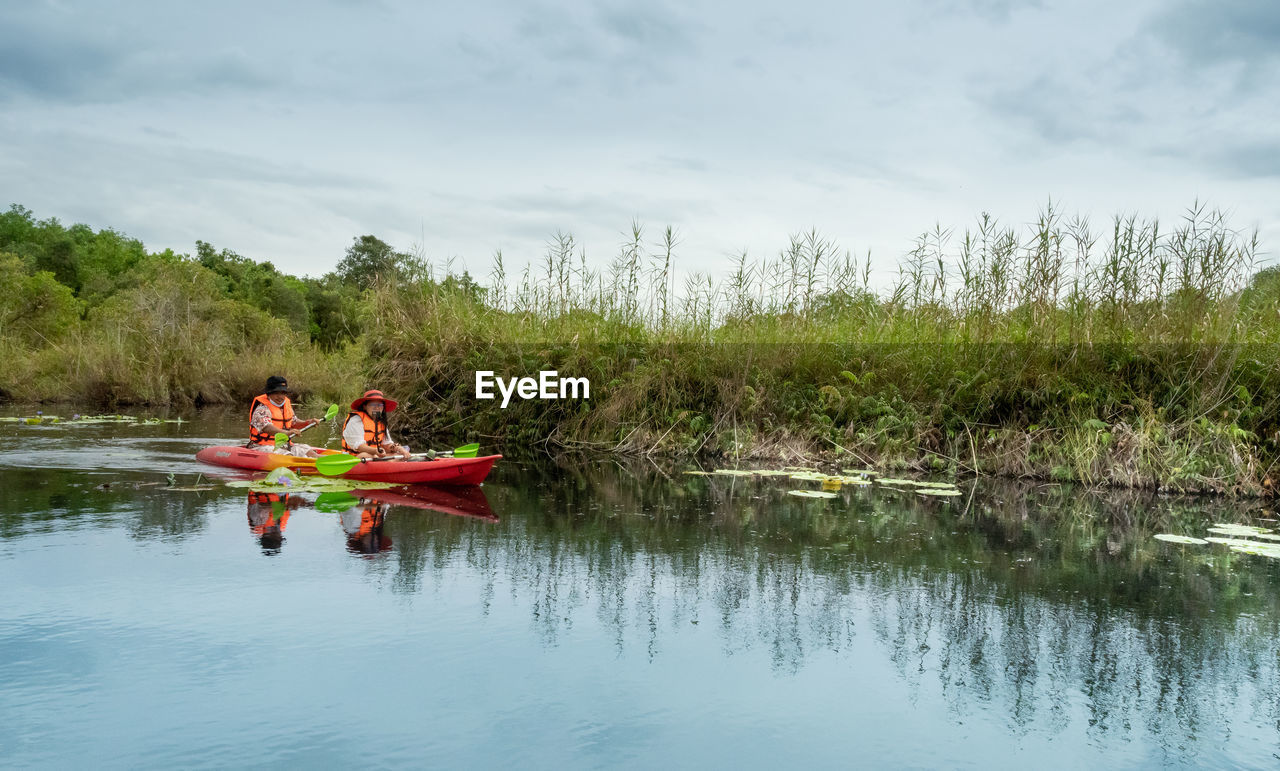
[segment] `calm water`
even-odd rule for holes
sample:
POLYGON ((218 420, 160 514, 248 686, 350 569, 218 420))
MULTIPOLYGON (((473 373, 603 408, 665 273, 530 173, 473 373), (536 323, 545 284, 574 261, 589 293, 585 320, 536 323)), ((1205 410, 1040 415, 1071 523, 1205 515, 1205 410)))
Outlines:
POLYGON ((788 483, 699 478, 652 464, 622 466, 610 460, 501 462, 490 482, 468 495, 423 491, 368 502, 365 515, 317 509, 315 494, 254 503, 243 488, 181 493, 142 483, 236 477, 193 461, 196 449, 239 433, 239 414, 152 426, 0 427, 0 765, 112 766, 419 765, 554 767, 643 766, 1142 767, 1160 765, 1273 767, 1280 762, 1280 568, 1261 558, 1155 543, 1156 531, 1202 533, 1208 522, 1275 516, 1261 509, 1136 495, 1103 499, 1068 488, 963 483, 961 498, 935 500, 877 489, 845 490, 835 502, 790 497, 788 483))

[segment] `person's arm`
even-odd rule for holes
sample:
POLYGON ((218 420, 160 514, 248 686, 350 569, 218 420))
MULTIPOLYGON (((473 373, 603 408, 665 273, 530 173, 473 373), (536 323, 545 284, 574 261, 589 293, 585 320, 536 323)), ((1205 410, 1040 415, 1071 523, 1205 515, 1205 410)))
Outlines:
POLYGON ((398 454, 407 460, 410 456, 410 451, 408 447, 397 445, 391 437, 388 429, 384 433, 384 446, 388 454, 398 454))
POLYGON ((319 419, 305 420, 300 420, 296 415, 289 421, 289 427, 286 431, 290 437, 295 436, 303 430, 319 422, 319 419))
POLYGON ((271 416, 269 410, 265 407, 259 405, 254 408, 251 418, 251 427, 260 431, 269 432, 273 432, 277 430, 271 420, 271 416))

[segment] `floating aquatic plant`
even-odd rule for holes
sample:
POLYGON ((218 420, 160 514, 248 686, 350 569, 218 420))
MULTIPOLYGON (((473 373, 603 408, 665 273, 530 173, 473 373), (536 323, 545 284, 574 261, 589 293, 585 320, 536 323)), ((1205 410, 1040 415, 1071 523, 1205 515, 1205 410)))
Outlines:
POLYGON ((1210 543, 1207 540, 1199 538, 1187 536, 1171 534, 1162 534, 1153 535, 1155 539, 1171 543, 1204 545, 1210 543))
POLYGON ((1229 547, 1234 551, 1247 554, 1275 559, 1280 559, 1280 545, 1268 544, 1233 544, 1229 547))
POLYGON ((829 478, 828 475, 817 472, 800 472, 789 474, 789 479, 800 481, 825 481, 829 478))
MULTIPOLYGON (((247 489, 253 492, 279 492, 283 491, 302 492, 346 492, 362 490, 389 489, 400 485, 394 483, 354 480, 342 478, 314 477, 298 477, 294 475, 287 485, 269 481, 270 477, 262 480, 234 480, 226 482, 226 486, 234 488, 247 489)), ((286 469, 278 469, 275 471, 289 471, 286 469)))
POLYGON ((833 492, 816 491, 808 490, 790 490, 787 494, 799 497, 814 498, 836 498, 837 494, 833 492))
POLYGON ((1253 546, 1264 547, 1269 545, 1261 542, 1244 539, 1213 537, 1207 537, 1203 539, 1210 543, 1231 546, 1253 546))
POLYGON ((291 486, 301 483, 301 479, 297 474, 287 467, 281 467, 270 472, 264 480, 266 483, 285 486, 291 486))
POLYGON ((853 476, 843 476, 839 478, 841 479, 843 485, 860 486, 868 486, 872 484, 872 480, 861 477, 853 476))
POLYGON ((106 423, 127 423, 135 425, 157 425, 167 423, 184 423, 181 418, 170 419, 154 418, 144 418, 135 416, 119 415, 86 415, 74 414, 70 419, 64 419, 56 415, 47 415, 39 413, 33 416, 12 416, 0 417, 0 422, 33 425, 55 424, 63 426, 101 424, 106 423))
POLYGON ((1211 532, 1230 532, 1242 534, 1250 534, 1267 533, 1271 532, 1268 528, 1238 524, 1229 524, 1217 523, 1207 530, 1211 532))

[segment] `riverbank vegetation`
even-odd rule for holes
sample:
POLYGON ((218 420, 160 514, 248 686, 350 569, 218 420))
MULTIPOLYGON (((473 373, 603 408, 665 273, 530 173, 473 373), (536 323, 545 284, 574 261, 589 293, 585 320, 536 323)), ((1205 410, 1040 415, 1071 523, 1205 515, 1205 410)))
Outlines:
POLYGON ((110 229, 95 231, 84 225, 64 226, 55 219, 38 221, 30 211, 16 205, 0 216, 0 353, 7 365, 0 377, 0 396, 16 401, 75 401, 112 407, 125 404, 186 405, 243 401, 258 391, 268 374, 287 371, 305 395, 338 396, 359 380, 364 355, 358 342, 361 289, 333 274, 320 279, 291 277, 273 268, 199 241, 194 255, 147 251, 142 243, 110 229))
POLYGON ((1003 225, 985 214, 967 231, 936 229, 919 237, 888 285, 872 283, 870 259, 853 255, 816 232, 799 234, 774 256, 739 254, 719 277, 679 270, 679 235, 669 228, 653 237, 636 224, 611 265, 594 269, 571 234, 557 234, 533 266, 510 275, 499 252, 490 275, 479 281, 394 250, 371 235, 355 240, 335 272, 320 279, 287 277, 269 266, 199 243, 195 255, 151 254, 121 234, 60 225, 15 207, 0 222, 8 295, 35 299, 2 308, 1 354, 24 362, 0 384, 12 399, 66 397, 108 402, 211 402, 243 399, 273 371, 285 371, 294 383, 335 400, 373 383, 402 399, 399 422, 406 435, 477 439, 496 445, 664 454, 713 453, 739 460, 754 456, 828 457, 855 463, 1183 490, 1256 494, 1268 490, 1279 448, 1280 269, 1263 267, 1256 236, 1235 230, 1221 213, 1196 204, 1173 224, 1126 215, 1101 225, 1048 208, 1023 229, 1003 225), (548 370, 591 379, 591 400, 497 402, 474 399, 476 369, 511 377, 548 370))

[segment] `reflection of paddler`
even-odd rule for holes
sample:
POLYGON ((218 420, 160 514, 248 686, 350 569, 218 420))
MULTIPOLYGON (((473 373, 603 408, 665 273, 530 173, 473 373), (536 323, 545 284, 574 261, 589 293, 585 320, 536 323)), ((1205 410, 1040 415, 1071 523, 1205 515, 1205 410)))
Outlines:
POLYGON ((264 553, 271 554, 278 553, 284 541, 283 535, 289 516, 290 496, 285 494, 249 492, 247 514, 250 532, 258 538, 264 553))
POLYGON ((388 506, 374 501, 361 500, 360 505, 351 507, 342 513, 341 518, 342 527, 347 535, 347 545, 351 552, 361 554, 374 554, 392 549, 392 539, 382 533, 388 506))

